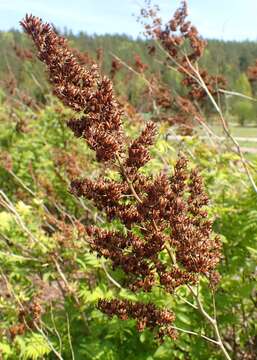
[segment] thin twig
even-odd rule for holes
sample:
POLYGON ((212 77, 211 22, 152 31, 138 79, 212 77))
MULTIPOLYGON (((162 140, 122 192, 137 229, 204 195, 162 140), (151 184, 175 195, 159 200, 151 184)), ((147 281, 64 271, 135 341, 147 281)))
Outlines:
POLYGON ((198 287, 196 293, 193 288, 189 285, 187 285, 188 288, 191 292, 196 301, 197 305, 199 311, 206 320, 210 323, 214 330, 216 337, 217 341, 217 345, 219 346, 227 360, 231 360, 231 358, 226 349, 222 341, 221 337, 217 323, 216 319, 211 317, 205 310, 200 299, 199 289, 198 287))
POLYGON ((122 286, 110 275, 105 266, 104 260, 102 260, 101 264, 104 271, 107 277, 114 285, 120 289, 122 289, 122 286))
POLYGON ((197 309, 197 306, 190 302, 188 300, 177 293, 174 293, 175 297, 176 296, 181 300, 190 306, 195 309, 197 309))
POLYGON ((74 352, 71 339, 70 328, 70 323, 68 313, 66 313, 67 323, 68 338, 71 352, 72 358, 72 360, 75 360, 74 352))
POLYGON ((210 92, 204 81, 201 76, 198 70, 191 64, 190 60, 186 57, 189 65, 193 71, 194 71, 200 82, 202 87, 205 91, 212 103, 215 109, 219 115, 223 129, 226 134, 231 140, 234 144, 235 145, 237 154, 239 155, 243 166, 256 194, 257 192, 257 187, 248 167, 247 161, 245 159, 243 153, 239 144, 235 138, 234 138, 229 130, 228 124, 224 117, 221 109, 218 105, 213 96, 210 92))
POLYGON ((172 328, 181 332, 193 335, 204 338, 204 339, 217 345, 219 344, 218 341, 215 340, 206 336, 189 330, 183 329, 179 327, 173 326, 171 326, 172 328))
POLYGON ((223 89, 218 89, 219 92, 225 94, 233 96, 237 96, 242 98, 256 102, 257 102, 257 99, 238 92, 225 90, 223 89))
POLYGON ((9 281, 7 277, 3 272, 1 268, 0 267, 0 271, 1 275, 4 280, 6 284, 6 286, 8 290, 20 307, 20 309, 24 310, 24 307, 18 296, 16 295, 12 285, 9 281))
POLYGON ((64 360, 60 353, 55 349, 51 342, 40 327, 34 322, 34 324, 33 324, 37 330, 42 336, 44 338, 51 349, 57 357, 60 360, 64 360))
POLYGON ((52 302, 50 306, 50 311, 52 323, 54 328, 54 332, 55 332, 58 338, 59 342, 59 350, 61 354, 62 351, 62 340, 60 335, 57 329, 53 314, 52 302))
MULTIPOLYGON (((71 287, 65 275, 62 270, 60 265, 56 258, 53 256, 52 255, 52 260, 54 263, 58 272, 66 287, 66 288, 75 301, 75 302, 79 309, 81 308, 81 304, 74 289, 71 287)), ((89 326, 88 321, 83 311, 80 312, 85 325, 86 332, 89 333, 89 326)))
POLYGON ((120 156, 116 156, 118 162, 121 170, 121 172, 130 188, 131 191, 134 196, 139 203, 142 203, 142 200, 141 200, 136 192, 132 183, 128 177, 126 173, 125 169, 119 157, 120 156))
POLYGON ((16 222, 22 229, 30 238, 33 242, 34 243, 40 244, 46 251, 47 249, 47 247, 33 235, 29 229, 26 225, 14 206, 5 193, 1 190, 0 189, 0 194, 2 197, 2 199, 0 199, 0 203, 2 203, 2 205, 10 211, 16 222))

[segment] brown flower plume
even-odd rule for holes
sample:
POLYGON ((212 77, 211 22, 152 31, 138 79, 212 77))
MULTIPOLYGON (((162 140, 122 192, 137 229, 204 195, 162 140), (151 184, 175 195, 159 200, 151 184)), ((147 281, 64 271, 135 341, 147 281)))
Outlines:
POLYGON ((153 304, 148 304, 132 303, 128 301, 124 301, 116 300, 112 301, 100 300, 98 306, 101 310, 109 316, 117 315, 120 319, 125 320, 132 318, 136 319, 137 323, 137 328, 139 332, 142 332, 146 327, 152 330, 157 328, 157 333, 156 337, 161 340, 166 335, 172 338, 176 338, 176 331, 172 328, 171 324, 175 321, 175 315, 167 310, 160 310, 156 308, 153 304))
POLYGON ((25 18, 21 23, 25 31, 30 35, 34 42, 38 52, 38 57, 47 67, 49 75, 49 79, 53 87, 54 94, 65 104, 83 115, 79 120, 75 119, 69 121, 68 125, 73 131, 76 136, 84 138, 92 149, 96 151, 96 156, 99 161, 105 161, 112 160, 120 150, 122 143, 121 120, 121 110, 113 95, 113 90, 111 81, 105 77, 101 78, 98 71, 98 67, 95 63, 88 69, 79 62, 77 54, 73 54, 68 45, 67 40, 56 34, 55 30, 48 24, 44 24, 41 19, 27 14, 25 18))
POLYGON ((256 95, 257 91, 257 60, 256 60, 254 65, 248 67, 248 68, 246 73, 251 85, 252 89, 254 95, 256 95))
MULTIPOLYGON (((173 293, 177 287, 187 284, 195 284, 202 274, 211 279, 220 258, 220 242, 218 237, 212 238, 212 223, 207 217, 208 198, 203 189, 202 180, 197 169, 191 171, 187 170, 187 160, 181 155, 175 166, 174 173, 171 178, 162 173, 155 177, 147 177, 139 173, 137 157, 133 163, 133 157, 129 154, 120 167, 121 181, 99 180, 94 181, 86 179, 74 181, 71 186, 72 192, 79 196, 83 196, 94 201, 95 206, 106 213, 108 220, 118 219, 124 224, 124 230, 116 231, 105 230, 96 226, 87 228, 91 250, 96 251, 98 255, 110 260, 114 269, 118 268, 122 269, 125 275, 124 285, 136 292, 141 290, 149 292, 156 286, 161 287, 169 293, 173 293), (169 260, 162 258, 165 252, 171 255, 169 260)), ((120 318, 120 307, 127 309, 126 316, 135 317, 127 303, 121 303, 111 299, 109 302, 100 302, 98 307, 108 314, 117 314, 120 318)), ((134 148, 140 149, 137 143, 146 146, 150 142, 144 141, 147 127, 143 132, 132 144, 129 149, 134 148)), ((166 331, 157 334, 172 335, 166 331)), ((149 161, 148 157, 143 163, 149 161)))
MULTIPOLYGON (((156 136, 156 124, 147 123, 141 134, 127 146, 122 135, 121 114, 113 93, 111 81, 106 78, 101 78, 95 65, 87 69, 78 64, 64 39, 58 36, 48 24, 43 24, 41 20, 32 16, 26 16, 22 24, 34 41, 38 50, 39 59, 45 63, 48 69, 50 80, 53 85, 55 94, 66 104, 82 114, 80 119, 70 121, 68 125, 74 132, 75 136, 84 138, 91 148, 95 150, 99 161, 113 160, 111 168, 117 168, 118 180, 112 180, 104 178, 90 179, 74 179, 71 184, 71 192, 78 197, 84 197, 92 201, 98 210, 102 211, 108 220, 118 219, 123 227, 119 230, 108 230, 95 226, 87 227, 86 231, 91 249, 112 262, 113 268, 122 268, 124 275, 124 285, 134 291, 151 291, 153 287, 158 286, 171 294, 178 286, 195 283, 201 275, 209 276, 217 265, 220 257, 220 244, 218 238, 212 239, 211 231, 212 223, 207 217, 206 206, 208 201, 198 170, 188 171, 187 160, 181 154, 176 164, 172 178, 163 172, 156 176, 144 175, 141 168, 151 160, 149 149, 153 144, 156 136)), ((164 336, 175 337, 172 325, 176 315, 164 309, 160 310, 153 304, 131 303, 127 301, 113 300, 108 301, 100 300, 98 306, 103 312, 111 316, 115 314, 122 319, 133 318, 137 319, 137 328, 141 331, 146 327, 157 331, 157 335, 161 340, 164 336)))
MULTIPOLYGON (((145 34, 159 43, 167 54, 167 63, 171 62, 183 76, 182 84, 188 88, 188 95, 191 100, 201 100, 207 97, 206 92, 198 81, 192 68, 192 65, 196 64, 203 55, 206 47, 207 43, 200 35, 196 27, 187 20, 188 10, 187 1, 183 0, 180 7, 175 12, 172 18, 164 26, 161 19, 158 15, 158 8, 151 6, 150 2, 146 3, 146 8, 141 10, 141 15, 144 20, 145 34)), ((226 83, 223 77, 210 75, 205 69, 199 69, 199 73, 211 94, 216 95, 219 87, 224 87, 226 83)), ((151 46, 150 54, 155 55, 155 52, 151 46)))

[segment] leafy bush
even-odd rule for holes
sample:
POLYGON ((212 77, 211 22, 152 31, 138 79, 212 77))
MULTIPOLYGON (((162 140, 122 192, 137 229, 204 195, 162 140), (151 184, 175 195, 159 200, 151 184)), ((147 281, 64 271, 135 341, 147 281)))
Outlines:
MULTIPOLYGON (((110 82, 100 77, 97 83, 99 92, 95 98, 92 90, 88 94, 82 86, 75 95, 63 91, 62 80, 81 84, 81 78, 62 72, 63 58, 60 53, 55 57, 47 60, 49 68, 59 60, 59 77, 53 79, 59 98, 70 106, 77 109, 75 105, 82 105, 78 114, 68 109, 50 95, 45 93, 46 104, 39 103, 37 107, 29 106, 24 102, 14 105, 8 95, 2 97, 0 112, 1 165, 0 214, 0 308, 0 353, 3 359, 103 359, 118 360, 123 358, 148 360, 159 359, 220 359, 231 356, 235 359, 254 359, 257 344, 256 329, 256 242, 257 227, 256 194, 242 165, 242 158, 228 147, 210 145, 196 135, 178 137, 178 140, 169 140, 169 132, 177 130, 169 124, 161 122, 156 142, 150 150, 146 149, 152 142, 152 136, 146 137, 151 126, 138 136, 144 125, 144 116, 127 110, 122 118, 124 133, 133 140, 128 144, 127 138, 117 131, 112 122, 121 116, 119 105, 115 101, 110 82), (93 225, 106 232, 119 233, 131 230, 135 236, 140 237, 144 229, 137 227, 125 227, 120 220, 106 218, 106 208, 100 206, 102 201, 110 201, 109 197, 99 191, 95 204, 90 199, 73 196, 72 191, 78 179, 88 178, 96 186, 112 183, 118 184, 128 180, 118 163, 114 166, 104 161, 115 156, 117 147, 109 151, 109 145, 119 146, 122 139, 124 148, 128 148, 132 168, 139 164, 136 175, 153 181, 161 171, 173 176, 173 185, 180 170, 176 164, 178 151, 185 153, 190 160, 190 170, 196 166, 204 180, 211 201, 208 208, 210 218, 215 219, 213 226, 215 233, 219 234, 222 244, 222 256, 218 268, 222 278, 215 276, 209 282, 211 266, 195 285, 189 284, 177 287, 174 292, 165 291, 161 286, 153 286, 150 292, 128 288, 128 271, 123 272, 120 266, 113 266, 116 260, 92 251, 93 239, 89 238, 87 230, 93 225), (152 303, 158 308, 171 310, 177 316, 172 329, 181 333, 176 340, 164 336, 163 343, 156 341, 152 332, 148 329, 138 333, 135 326, 139 318, 122 321, 115 315, 108 319, 98 308, 99 300, 105 299, 109 301, 117 297, 125 305, 137 302, 145 304, 152 303), (82 113, 86 120, 91 116, 94 120, 87 129, 87 133, 80 133, 81 127, 76 127, 82 113), (73 137, 67 123, 75 133, 85 138, 89 144, 73 137), (222 340, 223 351, 217 336, 217 323, 222 340), (214 321, 206 321, 205 311, 214 321), (104 120, 109 126, 102 129, 104 120), (84 90, 83 96, 79 98, 78 93, 84 90), (97 160, 92 150, 97 150, 97 160), (99 121, 98 126, 94 128, 95 121, 99 121), (92 99, 97 99, 92 108, 92 99), (101 136, 97 138, 98 130, 101 136)), ((130 187, 124 194, 124 205, 132 203, 134 194, 130 187)), ((170 266, 172 261, 165 252, 160 251, 157 259, 170 266)), ((84 76, 84 67, 72 68, 72 70, 84 76)), ((150 199, 156 188, 152 186, 151 191, 142 195, 150 199)), ((156 216, 157 204, 152 209, 150 221, 156 216)), ((95 69, 91 68, 89 73, 94 81, 95 69)), ((196 199, 201 200, 202 190, 201 186, 196 199)), ((80 126, 88 126, 83 117, 80 126)), ((142 87, 141 78, 136 86, 142 87)), ((253 166, 257 163, 255 154, 253 166)), ((193 212, 189 219, 195 219, 193 212)), ((197 175, 195 182, 201 181, 197 175)), ((144 226, 148 219, 146 214, 144 226)))

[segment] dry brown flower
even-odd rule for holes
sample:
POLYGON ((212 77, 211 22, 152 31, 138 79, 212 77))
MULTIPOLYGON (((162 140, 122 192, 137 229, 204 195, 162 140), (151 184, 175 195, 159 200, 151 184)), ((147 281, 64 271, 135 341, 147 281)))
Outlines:
MULTIPOLYGON (((123 133, 120 109, 114 95, 110 80, 101 76, 94 65, 89 69, 80 66, 64 39, 58 36, 48 24, 43 24, 39 18, 28 15, 22 23, 23 27, 31 36, 37 46, 39 59, 46 64, 55 93, 64 103, 80 113, 80 118, 69 121, 68 125, 73 131, 75 136, 85 138, 88 144, 96 153, 97 161, 113 161, 106 165, 117 171, 118 180, 110 180, 106 178, 86 179, 74 179, 71 183, 71 191, 75 196, 87 198, 101 211, 106 215, 107 220, 119 219, 121 230, 107 230, 97 226, 86 228, 88 241, 92 251, 110 260, 114 268, 122 268, 124 275, 124 285, 134 291, 151 291, 156 285, 171 293, 180 285, 196 283, 201 275, 208 276, 215 268, 220 258, 220 243, 218 238, 212 238, 212 223, 207 217, 206 207, 208 199, 203 189, 202 179, 197 169, 189 171, 187 167, 187 160, 182 154, 175 165, 173 177, 161 172, 156 176, 147 176, 140 173, 140 168, 147 164, 151 159, 149 148, 154 142, 156 135, 156 125, 151 122, 147 123, 139 136, 127 146, 123 133)), ((122 319, 133 318, 137 319, 137 328, 141 331, 146 327, 156 331, 158 337, 162 340, 164 336, 175 337, 172 325, 175 319, 174 314, 165 309, 159 309, 153 304, 133 303, 117 300, 107 301, 101 300, 98 307, 109 316, 117 315, 122 319)), ((186 9, 183 7, 174 17, 175 23, 170 27, 183 26, 186 32, 184 21, 186 9)), ((179 99, 186 112, 192 112, 192 104, 179 99)), ((193 27, 188 26, 192 38, 197 36, 193 27)), ((197 54, 197 44, 193 44, 194 50, 197 54)), ((174 42, 181 42, 175 37, 174 42)), ((157 20, 156 27, 161 26, 157 20)))
POLYGON ((84 66, 80 65, 76 57, 69 48, 66 40, 62 37, 57 35, 53 28, 48 24, 44 24, 40 19, 31 15, 27 15, 21 23, 24 29, 32 38, 38 50, 38 58, 48 67, 49 79, 53 87, 54 94, 65 104, 83 115, 79 120, 73 119, 67 125, 73 130, 75 135, 84 138, 92 149, 96 151, 97 159, 101 161, 108 161, 113 159, 120 150, 122 144, 121 119, 121 110, 114 96, 111 81, 105 77, 101 77, 98 70, 98 66, 94 64, 88 69, 84 66))
MULTIPOLYGON (((187 1, 182 0, 181 5, 176 11, 168 23, 163 25, 161 19, 158 15, 158 10, 149 3, 145 6, 147 7, 141 11, 141 15, 144 19, 145 35, 150 38, 159 43, 165 51, 167 55, 167 64, 171 63, 183 76, 182 84, 188 88, 188 97, 192 100, 201 100, 206 99, 207 95, 205 91, 197 79, 191 65, 195 65, 203 55, 207 43, 200 35, 196 27, 192 25, 190 21, 187 21, 188 11, 187 1)), ((205 70, 199 68, 199 73, 202 79, 205 83, 210 93, 215 96, 218 92, 219 87, 225 87, 226 83, 224 77, 211 75, 205 70)), ((156 52, 155 47, 151 47, 150 52, 154 56, 156 52)))
POLYGON ((251 66, 249 66, 247 70, 247 74, 249 79, 249 81, 253 82, 257 81, 257 59, 255 63, 255 64, 251 66))
POLYGON ((125 320, 132 318, 136 319, 137 323, 137 328, 139 332, 142 332, 146 327, 152 330, 156 330, 156 337, 162 340, 165 335, 170 337, 174 339, 177 335, 176 331, 172 328, 172 324, 175 319, 175 315, 171 312, 167 310, 160 310, 152 304, 148 304, 134 303, 128 301, 112 300, 108 301, 104 300, 100 300, 98 305, 99 309, 111 317, 116 314, 120 319, 125 320))
POLYGON ((111 69, 110 73, 111 79, 115 79, 114 78, 116 74, 122 67, 122 66, 121 62, 114 58, 113 60, 112 58, 111 69))
POLYGON ((141 73, 145 72, 148 68, 148 65, 143 63, 141 57, 137 54, 135 54, 134 58, 135 62, 134 67, 135 65, 135 69, 140 73, 141 73))

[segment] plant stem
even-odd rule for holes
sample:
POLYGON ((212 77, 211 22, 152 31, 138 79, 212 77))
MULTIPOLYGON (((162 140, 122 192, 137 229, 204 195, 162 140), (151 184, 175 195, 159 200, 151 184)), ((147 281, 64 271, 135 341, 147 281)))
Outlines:
POLYGON ((123 175, 133 195, 139 203, 142 203, 142 201, 139 197, 134 188, 132 183, 128 177, 126 173, 125 169, 119 157, 120 156, 116 156, 116 158, 118 162, 120 169, 121 174, 123 175))
POLYGON ((218 345, 218 342, 217 341, 210 338, 206 336, 189 330, 183 329, 179 327, 175 326, 172 326, 172 328, 178 331, 188 334, 193 335, 204 338, 206 340, 210 342, 218 345))
POLYGON ((210 323, 214 330, 216 338, 216 343, 220 348, 224 355, 227 360, 231 360, 231 358, 226 349, 222 341, 218 327, 216 319, 212 318, 205 310, 203 307, 202 303, 199 296, 199 292, 196 293, 190 285, 188 285, 188 287, 196 301, 198 310, 206 320, 210 323))
POLYGON ((243 153, 240 146, 238 142, 232 135, 229 129, 228 123, 225 119, 224 117, 221 109, 215 100, 213 96, 209 90, 197 68, 194 67, 186 56, 188 64, 194 72, 199 80, 200 85, 202 86, 213 105, 215 109, 219 115, 223 129, 228 138, 233 142, 236 148, 236 152, 240 157, 242 164, 255 192, 257 193, 257 187, 248 167, 247 161, 244 157, 243 153))

